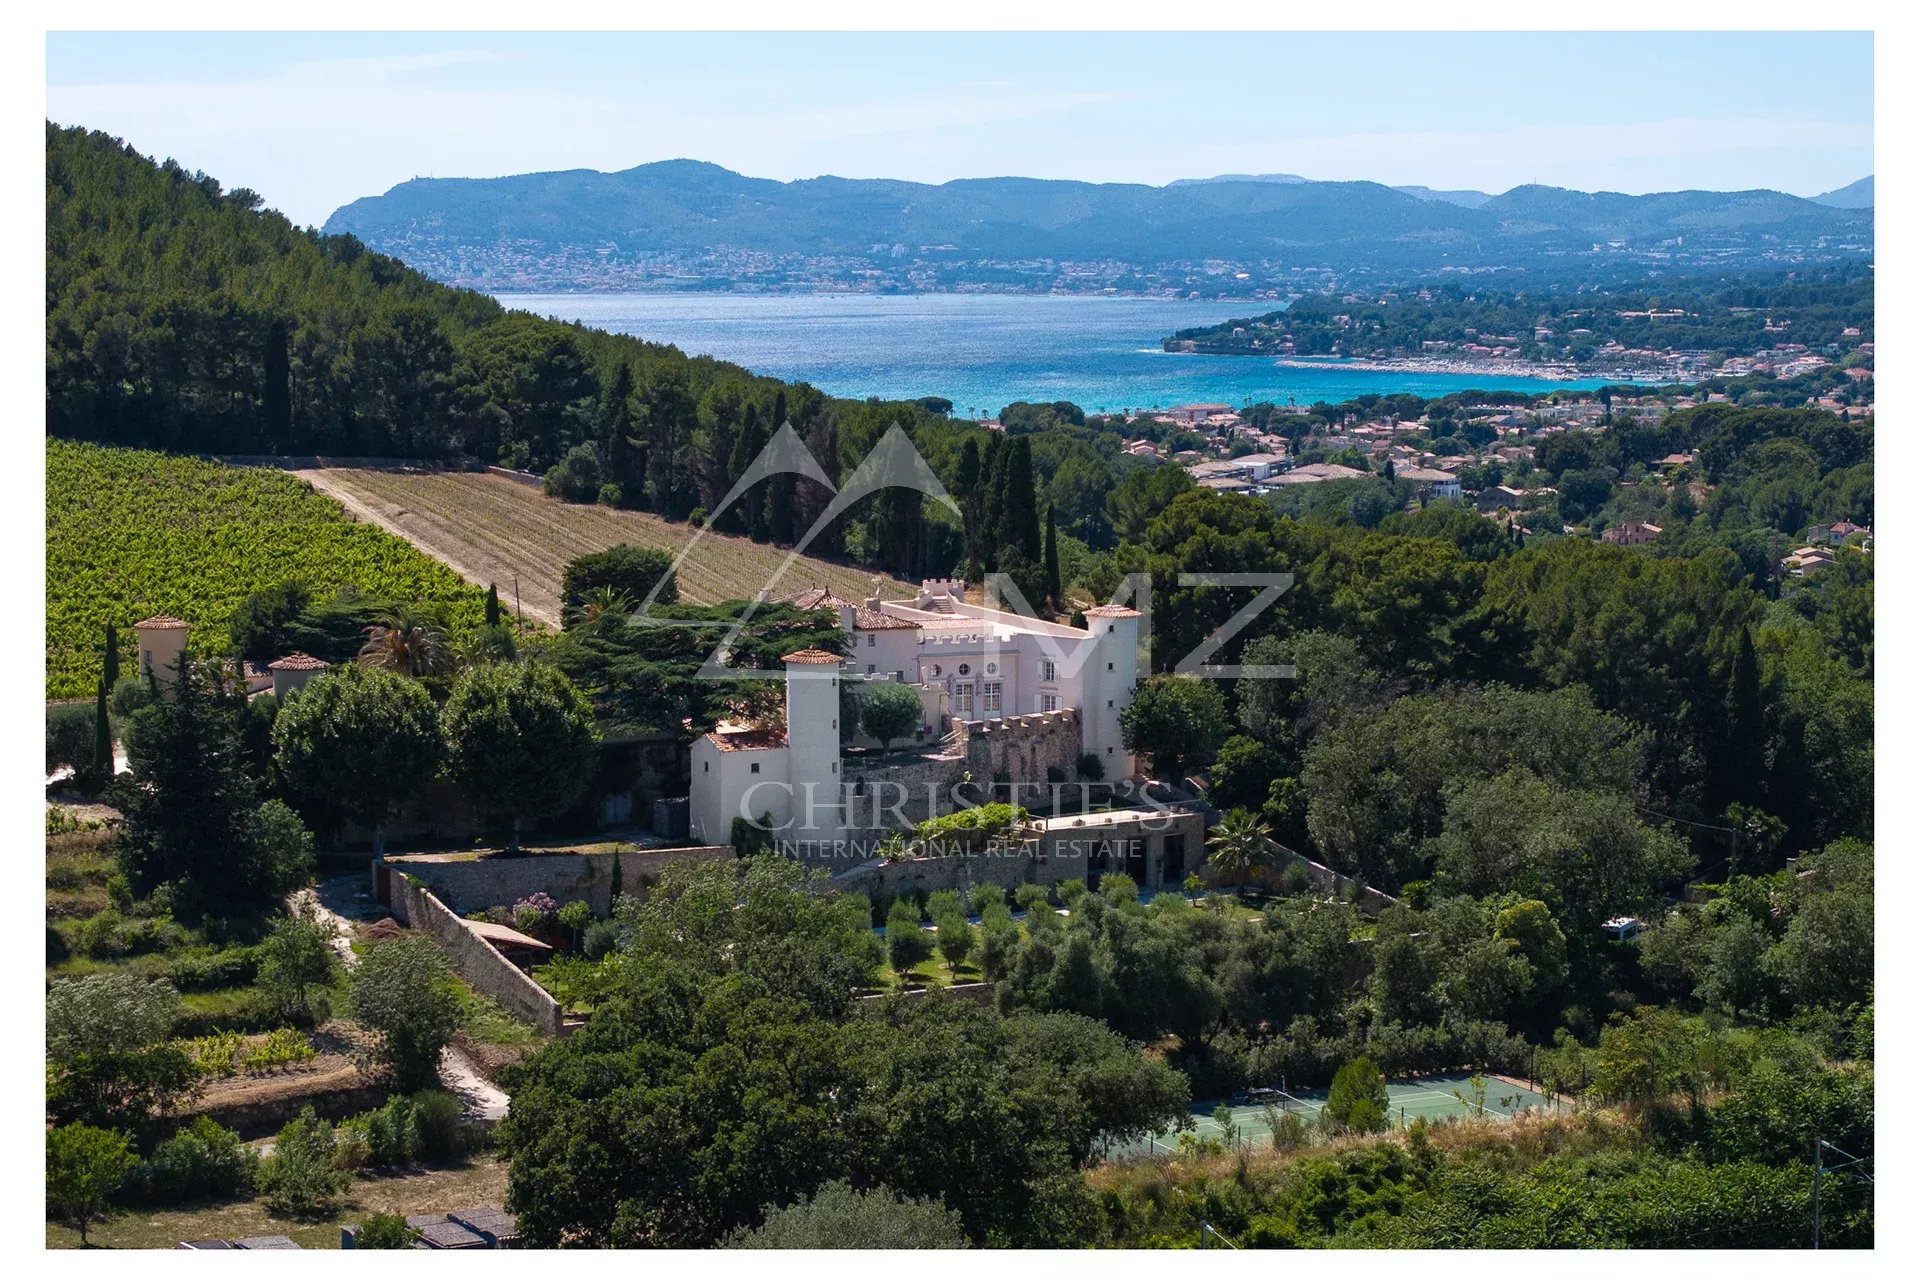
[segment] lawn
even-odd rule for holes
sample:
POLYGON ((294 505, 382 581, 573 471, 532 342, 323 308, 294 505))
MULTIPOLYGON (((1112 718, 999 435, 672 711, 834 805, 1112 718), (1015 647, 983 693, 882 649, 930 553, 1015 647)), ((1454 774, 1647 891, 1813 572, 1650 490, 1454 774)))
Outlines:
MULTIPOLYGON (((340 1227, 356 1224, 377 1211, 407 1214, 450 1211, 484 1205, 504 1206, 507 1170, 504 1162, 492 1156, 479 1156, 463 1166, 356 1179, 339 1209, 322 1220, 307 1222, 276 1218, 258 1201, 159 1211, 135 1209, 89 1229, 94 1246, 124 1249, 172 1249, 184 1240, 285 1234, 305 1248, 339 1248, 340 1227)), ((65 1225, 46 1224, 46 1248, 77 1248, 79 1234, 65 1225)))
POLYGON ((191 624, 190 648, 214 656, 228 652, 227 624, 235 608, 249 593, 284 579, 300 579, 319 597, 349 586, 376 598, 447 605, 457 625, 479 622, 482 594, 445 566, 377 527, 355 522, 340 504, 313 491, 303 479, 275 470, 226 466, 194 458, 49 439, 46 443, 47 697, 91 697, 99 677, 104 626, 117 626, 123 673, 134 672, 135 622, 157 613, 178 616, 191 624))

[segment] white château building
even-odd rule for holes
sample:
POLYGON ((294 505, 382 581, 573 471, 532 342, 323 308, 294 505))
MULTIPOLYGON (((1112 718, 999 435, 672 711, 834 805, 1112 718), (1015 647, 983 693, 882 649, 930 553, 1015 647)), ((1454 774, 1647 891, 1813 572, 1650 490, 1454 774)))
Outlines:
MULTIPOLYGON (((1137 677, 1139 611, 1114 604, 1087 610, 1085 629, 968 603, 960 580, 925 580, 914 600, 852 602, 818 588, 784 600, 800 608, 837 610, 846 634, 846 658, 814 649, 786 656, 786 728, 778 731, 723 724, 694 743, 691 754, 690 823, 694 839, 726 843, 735 818, 770 815, 783 840, 830 842, 843 837, 846 821, 842 740, 856 735, 840 724, 842 679, 896 681, 917 690, 923 707, 922 740, 941 738, 957 727, 993 729, 998 721, 1057 720, 1055 713, 1077 713, 1082 756, 1099 762, 1099 778, 1115 782, 1132 775, 1134 764, 1121 739, 1120 714, 1130 704, 1137 677)), ((1042 777, 1010 779, 1022 783, 1046 781, 1042 777)))

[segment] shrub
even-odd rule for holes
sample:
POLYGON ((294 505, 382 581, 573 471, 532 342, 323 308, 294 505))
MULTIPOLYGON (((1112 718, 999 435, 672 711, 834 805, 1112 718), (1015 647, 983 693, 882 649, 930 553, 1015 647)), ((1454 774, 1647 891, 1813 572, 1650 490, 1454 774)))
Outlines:
POLYGON ((1089 892, 1087 885, 1081 880, 1060 881, 1054 888, 1062 906, 1071 911, 1076 910, 1079 903, 1089 892))
POLYGON ((845 1181, 835 1181, 820 1188, 814 1196, 769 1212, 760 1227, 739 1229, 724 1239, 722 1247, 740 1249, 957 1249, 969 1246, 962 1218, 936 1198, 927 1200, 902 1198, 886 1187, 857 1192, 845 1181))
POLYGON ((609 482, 602 484, 599 490, 597 500, 600 505, 610 507, 620 507, 624 501, 624 493, 622 487, 616 483, 609 482))
POLYGON ((418 1139, 417 1154, 420 1159, 430 1162, 445 1162, 457 1159, 465 1153, 465 1127, 460 1100, 453 1094, 440 1090, 430 1090, 415 1094, 411 1100, 418 1139))
POLYGON ((536 891, 528 897, 515 903, 511 910, 514 927, 525 933, 532 934, 554 918, 558 908, 553 898, 543 892, 536 891))
POLYGON ((180 1046, 202 1076, 222 1078, 238 1073, 245 1048, 245 1040, 237 1031, 223 1030, 213 1034, 180 1041, 180 1046))
POLYGON ((1046 887, 1035 884, 1022 884, 1017 887, 1013 896, 1016 907, 1024 913, 1031 914, 1037 910, 1046 910, 1048 906, 1048 893, 1046 887))
POLYGON ((174 957, 169 963, 167 976, 177 990, 184 991, 211 991, 248 985, 254 981, 258 973, 260 962, 259 951, 251 947, 232 947, 211 953, 191 953, 174 957))
POLYGON ((927 918, 937 923, 941 917, 952 914, 964 914, 963 900, 958 890, 952 889, 942 889, 932 893, 926 898, 925 909, 927 918))
POLYGON ((1102 876, 1099 888, 1100 895, 1115 907, 1125 907, 1137 904, 1139 891, 1138 885, 1132 878, 1121 872, 1108 872, 1102 876))
POLYGON ((1344 1129, 1356 1132, 1379 1132, 1387 1126, 1388 1100, 1384 1077, 1371 1059, 1362 1056, 1341 1067, 1335 1075, 1320 1117, 1322 1125, 1331 1129, 1344 1129))
POLYGON ((918 911, 905 900, 894 902, 889 913, 886 932, 889 962, 896 971, 904 973, 927 958, 931 951, 931 943, 921 929, 918 911))
POLYGON ((93 705, 76 703, 49 707, 46 712, 46 773, 50 774, 64 766, 78 771, 89 767, 92 761, 95 711, 93 705))
POLYGON ((587 927, 582 935, 581 950, 588 959, 598 960, 613 952, 619 944, 619 927, 611 920, 595 921, 587 927))
POLYGON ((216 1199, 228 1200, 250 1194, 258 1174, 259 1156, 233 1132, 204 1114, 155 1148, 151 1156, 130 1174, 126 1194, 142 1203, 167 1204, 216 1199))
POLYGON ((286 1018, 304 1023, 323 1021, 330 1009, 326 991, 333 985, 339 966, 332 927, 319 919, 295 916, 280 920, 260 948, 259 979, 267 997, 286 1018))
POLYGON ((276 1028, 247 1049, 241 1061, 242 1069, 248 1072, 264 1072, 309 1061, 316 1056, 316 1051, 303 1034, 293 1028, 276 1028))
POLYGON ((595 589, 608 586, 638 604, 646 599, 658 580, 666 579, 655 602, 661 604, 678 603, 677 586, 671 572, 674 557, 666 551, 626 544, 618 544, 604 550, 583 555, 572 560, 563 572, 562 587, 563 606, 569 610, 580 607, 595 589))
POLYGON ((543 481, 544 491, 550 496, 555 496, 569 502, 591 502, 598 494, 602 484, 600 463, 597 453, 591 444, 582 443, 573 447, 563 458, 546 472, 543 481))
POLYGON ((373 1150, 368 1126, 364 1117, 353 1117, 342 1122, 335 1131, 334 1167, 340 1171, 351 1172, 370 1167, 373 1162, 373 1150))
POLYGON ((435 1080, 439 1055, 461 1024, 459 998, 445 958, 431 941, 420 936, 383 941, 370 948, 354 971, 352 998, 356 1019, 381 1037, 378 1055, 402 1087, 416 1087, 435 1080))
POLYGON ((1005 890, 996 884, 983 883, 973 887, 969 896, 969 901, 975 912, 984 918, 991 907, 996 906, 1004 908, 1008 900, 1005 890))
POLYGON ((353 1238, 355 1249, 395 1250, 412 1248, 420 1233, 408 1224, 405 1218, 397 1214, 376 1212, 355 1229, 353 1238))
POLYGON ((110 1200, 137 1159, 125 1134, 81 1124, 70 1124, 47 1133, 45 1157, 46 1200, 49 1212, 71 1221, 86 1244, 89 1224, 109 1213, 110 1200))
POLYGON ((351 1175, 335 1167, 336 1141, 332 1126, 319 1119, 310 1105, 278 1133, 273 1154, 259 1165, 258 1183, 268 1209, 279 1215, 298 1218, 318 1217, 332 1209, 335 1199, 350 1186, 351 1175))
POLYGON ((391 1167, 413 1163, 419 1152, 420 1143, 417 1112, 411 1100, 404 1096, 393 1096, 387 1103, 356 1118, 362 1124, 369 1146, 369 1163, 376 1167, 391 1167))

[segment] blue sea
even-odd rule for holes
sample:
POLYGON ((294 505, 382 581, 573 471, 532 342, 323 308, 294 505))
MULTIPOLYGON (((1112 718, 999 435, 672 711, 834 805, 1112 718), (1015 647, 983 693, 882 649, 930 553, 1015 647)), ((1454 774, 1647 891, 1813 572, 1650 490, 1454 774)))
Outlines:
POLYGON ((1367 393, 1436 396, 1464 390, 1517 390, 1536 394, 1559 387, 1598 387, 1603 382, 1384 372, 1340 367, 1281 368, 1267 358, 1163 353, 1158 340, 1177 329, 1211 324, 1272 309, 1258 302, 1203 302, 1139 298, 1001 295, 684 294, 498 294, 504 305, 676 346, 688 353, 732 361, 760 374, 807 382, 836 397, 900 399, 944 396, 965 416, 991 415, 1013 401, 1070 401, 1091 412, 1168 407, 1180 403, 1337 402, 1367 393))

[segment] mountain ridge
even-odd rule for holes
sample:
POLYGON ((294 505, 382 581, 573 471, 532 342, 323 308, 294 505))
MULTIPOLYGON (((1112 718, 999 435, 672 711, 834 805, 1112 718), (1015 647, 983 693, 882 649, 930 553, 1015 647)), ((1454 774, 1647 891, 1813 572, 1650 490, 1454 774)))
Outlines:
POLYGON ((1418 272, 1460 267, 1540 267, 1584 255, 1621 251, 1777 255, 1872 241, 1871 209, 1838 208, 1775 191, 1596 194, 1528 184, 1499 194, 1394 187, 1367 181, 1287 181, 1293 175, 1233 175, 1154 186, 1001 176, 928 183, 823 176, 786 182, 744 175, 710 162, 678 158, 611 172, 577 169, 479 179, 417 178, 340 207, 324 225, 458 282, 504 288, 509 275, 569 287, 570 273, 658 258, 682 279, 736 279, 754 255, 771 256, 790 272, 879 274, 907 287, 953 287, 1037 262, 1109 263, 1113 279, 1166 271, 1167 265, 1219 262, 1301 268, 1418 272), (461 260, 474 264, 478 279, 460 276, 461 260))

